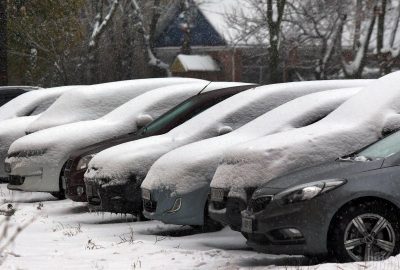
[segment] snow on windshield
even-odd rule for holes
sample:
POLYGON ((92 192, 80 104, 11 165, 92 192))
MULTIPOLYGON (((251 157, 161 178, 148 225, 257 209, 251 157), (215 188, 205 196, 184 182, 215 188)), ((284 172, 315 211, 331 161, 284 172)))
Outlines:
POLYGON ((102 152, 95 156, 89 166, 91 166, 102 169, 92 170, 87 172, 87 177, 101 177, 101 175, 125 177, 129 174, 132 169, 137 170, 145 176, 150 165, 159 157, 169 151, 177 147, 203 139, 218 136, 221 129, 228 127, 234 130, 264 113, 294 98, 311 93, 339 87, 351 87, 363 85, 369 82, 364 80, 360 81, 356 81, 341 81, 299 82, 258 87, 253 89, 242 92, 221 102, 198 115, 164 135, 147 138, 135 142, 131 142, 110 148, 102 152))
POLYGON ((44 111, 53 103, 65 92, 72 89, 79 88, 76 86, 66 86, 62 87, 58 87, 45 89, 35 90, 30 91, 18 96, 7 103, 0 107, 0 120, 4 120, 21 116, 36 115, 44 111))
POLYGON ((303 96, 288 102, 268 112, 229 134, 204 140, 181 147, 166 154, 155 162, 148 173, 142 185, 149 189, 166 189, 176 191, 177 193, 188 192, 198 187, 209 184, 216 169, 219 161, 224 151, 233 145, 269 134, 300 127, 310 124, 324 117, 335 109, 346 100, 359 92, 361 88, 344 88, 344 89, 324 91, 303 96))
POLYGON ((30 133, 47 128, 80 121, 96 119, 103 116, 109 112, 133 98, 150 90, 160 87, 175 84, 188 83, 197 81, 204 82, 203 80, 184 78, 161 78, 157 79, 146 79, 123 81, 93 85, 70 91, 61 96, 41 117, 30 125, 27 131, 30 133))
POLYGON ((236 146, 225 152, 224 156, 212 180, 211 187, 228 188, 241 190, 245 187, 252 186, 258 186, 274 178, 292 171, 324 162, 353 152, 379 139, 384 129, 398 128, 400 120, 399 114, 400 110, 400 72, 395 72, 370 83, 364 90, 347 101, 336 110, 320 121, 310 126, 267 136, 245 143, 236 146))

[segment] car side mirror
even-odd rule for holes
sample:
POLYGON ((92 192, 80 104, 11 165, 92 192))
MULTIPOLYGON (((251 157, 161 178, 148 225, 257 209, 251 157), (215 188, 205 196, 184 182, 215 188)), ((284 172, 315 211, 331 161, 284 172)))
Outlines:
POLYGON ((142 114, 137 117, 136 122, 137 128, 141 128, 153 121, 153 119, 150 115, 146 114, 142 114))
POLYGON ((218 133, 219 136, 222 135, 229 133, 234 130, 231 128, 233 127, 227 126, 223 126, 219 128, 218 133))

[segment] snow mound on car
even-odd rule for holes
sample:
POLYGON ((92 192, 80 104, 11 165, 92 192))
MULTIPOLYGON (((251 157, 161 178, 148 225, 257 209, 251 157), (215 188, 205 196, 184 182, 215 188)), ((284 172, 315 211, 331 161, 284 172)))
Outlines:
POLYGON ((28 127, 27 132, 32 133, 47 128, 85 120, 92 120, 103 116, 124 103, 150 90, 169 85, 196 82, 206 82, 203 80, 184 78, 157 78, 155 79, 144 79, 123 81, 93 85, 70 91, 63 95, 38 119, 28 127))
POLYGON ((89 169, 85 176, 88 178, 127 178, 133 173, 144 177, 152 164, 157 159, 162 155, 180 146, 200 140, 220 135, 221 129, 236 129, 248 122, 268 111, 275 108, 292 99, 311 93, 341 87, 353 87, 362 85, 368 82, 364 80, 360 81, 332 81, 310 82, 298 82, 265 86, 259 87, 239 93, 219 103, 172 130, 169 133, 159 136, 147 138, 137 141, 123 144, 113 147, 101 152, 93 158, 89 165, 89 169))
POLYGON ((0 162, 0 177, 6 177, 7 175, 4 170, 4 162, 3 162, 6 158, 7 152, 11 144, 17 139, 25 135, 25 130, 28 125, 37 119, 41 115, 37 115, 33 116, 29 116, 21 117, 0 121, 0 127, 1 125, 0 134, 0 162))
POLYGON ((236 146, 226 152, 212 180, 211 187, 230 188, 233 192, 240 191, 246 187, 255 187, 263 184, 274 178, 292 171, 328 161, 353 152, 381 138, 385 129, 390 130, 398 129, 400 125, 400 72, 394 72, 370 83, 364 90, 347 101, 337 109, 319 122, 306 127, 267 136, 245 143, 236 146))
POLYGON ((165 189, 179 193, 188 192, 195 190, 200 187, 208 186, 211 181, 220 160, 223 155, 223 152, 233 145, 267 135, 308 125, 317 121, 324 117, 334 110, 348 99, 360 91, 362 88, 343 88, 343 89, 324 91, 303 96, 288 102, 266 113, 229 134, 193 143, 174 150, 164 155, 154 163, 143 182, 143 186, 150 189, 156 188, 161 189, 165 189))
POLYGON ((0 107, 0 121, 3 120, 24 116, 35 115, 42 113, 44 111, 53 103, 64 93, 69 90, 80 88, 77 86, 66 86, 60 87, 35 90, 27 92, 13 99, 0 107))
MULTIPOLYGON (((117 108, 103 117, 96 120, 84 121, 55 127, 39 131, 28 135, 14 142, 10 148, 9 153, 13 153, 26 150, 41 150, 46 149, 46 154, 39 157, 35 157, 36 162, 44 162, 46 167, 51 166, 58 166, 59 162, 63 163, 73 151, 101 141, 136 131, 138 118, 143 116, 154 119, 186 99, 195 95, 203 89, 209 83, 204 81, 195 83, 174 85, 159 88, 140 95, 117 108)), ((207 89, 212 89, 243 85, 243 83, 220 82, 209 85, 207 89)))

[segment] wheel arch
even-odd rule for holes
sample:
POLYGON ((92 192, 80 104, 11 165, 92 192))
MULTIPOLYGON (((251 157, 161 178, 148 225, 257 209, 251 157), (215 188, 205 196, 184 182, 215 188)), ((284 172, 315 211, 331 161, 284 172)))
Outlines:
POLYGON ((338 217, 338 214, 348 207, 353 206, 351 205, 356 205, 367 202, 373 202, 373 201, 388 205, 393 207, 397 210, 397 214, 400 215, 400 206, 396 203, 388 198, 376 195, 363 195, 365 196, 360 196, 352 199, 342 204, 336 211, 332 216, 331 220, 330 220, 328 229, 326 237, 327 241, 326 242, 328 251, 329 249, 329 238, 332 232, 334 225, 335 221, 338 217))

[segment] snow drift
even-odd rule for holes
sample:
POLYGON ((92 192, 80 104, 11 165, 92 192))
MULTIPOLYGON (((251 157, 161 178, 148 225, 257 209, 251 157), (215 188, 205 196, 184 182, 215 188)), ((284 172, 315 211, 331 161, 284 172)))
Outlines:
POLYGON ((272 85, 259 87, 239 93, 232 97, 221 102, 198 115, 166 134, 143 139, 113 147, 101 152, 93 158, 84 177, 91 178, 99 178, 126 179, 133 173, 143 180, 152 164, 162 155, 180 146, 197 141, 224 134, 241 126, 268 111, 277 107, 290 100, 311 93, 341 87, 351 87, 363 85, 368 81, 335 81, 313 82, 300 82, 272 85))
POLYGON ((27 133, 32 133, 47 128, 85 120, 92 120, 103 116, 124 103, 150 90, 169 85, 196 82, 205 82, 204 80, 185 78, 158 78, 154 79, 144 79, 124 81, 114 82, 88 86, 68 92, 61 96, 52 106, 27 128, 27 133))
POLYGON ((306 127, 267 136, 238 145, 226 152, 223 159, 218 167, 211 183, 211 187, 231 189, 230 196, 235 196, 242 193, 243 188, 259 186, 274 178, 292 171, 328 161, 353 152, 381 138, 383 132, 398 129, 400 125, 400 72, 394 72, 370 83, 364 90, 347 101, 337 109, 319 122, 306 127))
POLYGON ((83 88, 76 86, 63 86, 65 87, 46 88, 48 89, 33 90, 18 96, 7 103, 0 107, 0 121, 3 120, 24 116, 35 115, 42 113, 44 111, 59 98, 62 94, 69 90, 79 88, 83 88))
POLYGON ((208 188, 220 160, 223 155, 223 152, 233 145, 244 142, 270 134, 301 127, 306 126, 319 120, 327 115, 334 110, 344 102, 362 89, 360 88, 342 88, 344 89, 326 91, 310 94, 290 101, 268 112, 229 134, 204 140, 181 147, 166 154, 155 162, 148 173, 142 185, 152 189, 163 189, 180 194, 189 192, 204 187, 208 188))

